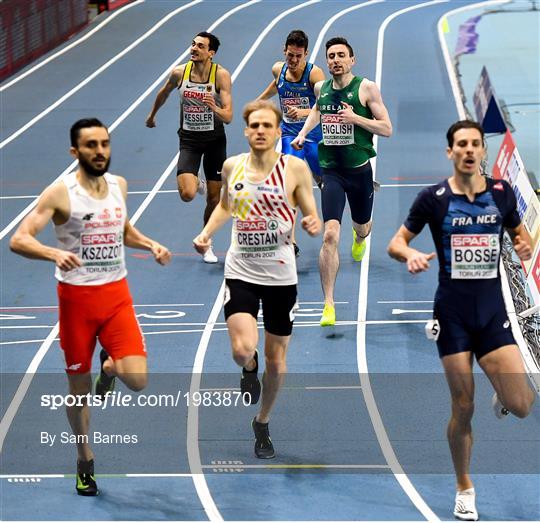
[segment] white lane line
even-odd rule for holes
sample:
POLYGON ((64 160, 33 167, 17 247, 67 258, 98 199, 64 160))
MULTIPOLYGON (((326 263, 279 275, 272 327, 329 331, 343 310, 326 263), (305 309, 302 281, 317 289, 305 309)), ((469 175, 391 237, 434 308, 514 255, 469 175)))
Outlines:
MULTIPOLYGON (((424 319, 406 320, 366 320, 364 325, 384 325, 407 324, 424 324, 429 318, 424 319)), ((152 331, 144 331, 143 333, 145 337, 153 335, 188 334, 191 333, 200 333, 204 332, 204 329, 182 329, 180 330, 152 331)), ((42 343, 45 339, 35 339, 29 340, 6 341, 0 342, 0 346, 7 345, 14 345, 38 343, 42 343)), ((295 323, 295 328, 311 327, 316 328, 320 327, 318 320, 317 322, 295 323)), ((343 326, 349 326, 358 325, 358 321, 336 321, 336 327, 343 326)), ((224 327, 214 327, 213 332, 226 332, 228 328, 224 327)), ((263 330, 264 326, 263 324, 258 324, 258 328, 263 330)), ((59 341, 56 339, 52 341, 59 341)), ((52 327, 51 325, 46 328, 52 327)))
POLYGON ((377 303, 388 304, 399 304, 406 303, 404 304, 424 303, 433 303, 433 300, 392 300, 388 301, 377 301, 377 303))
POLYGON ((339 12, 329 18, 319 33, 314 46, 312 50, 311 54, 308 60, 311 64, 314 62, 316 58, 325 36, 328 30, 336 20, 352 11, 375 4, 384 2, 384 0, 370 0, 370 1, 354 5, 339 12))
POLYGON ((0 150, 10 143, 43 118, 80 90, 109 67, 124 56, 151 35, 171 18, 175 16, 179 13, 203 1, 204 0, 193 0, 193 1, 171 12, 145 33, 122 51, 113 57, 69 91, 48 107, 37 115, 11 135, 0 143, 0 150))
POLYGON ((392 315, 397 315, 413 313, 432 313, 434 309, 424 310, 418 310, 410 309, 412 310, 395 308, 391 310, 392 315))
POLYGON ((42 344, 34 356, 23 377, 0 423, 0 455, 2 451, 5 438, 13 420, 26 394, 36 372, 42 360, 55 339, 57 338, 59 331, 58 324, 56 324, 42 344))
MULTIPOLYGON (((0 423, 0 454, 2 452, 4 441, 15 415, 19 408, 26 394, 36 372, 40 364, 53 342, 57 338, 59 331, 59 325, 57 322, 35 355, 25 373, 9 406, 0 423)), ((138 218, 146 208, 152 199, 147 197, 140 205, 131 221, 134 225, 138 218)), ((176 163, 171 162, 156 184, 156 186, 164 183, 166 178, 175 167, 176 163)))
MULTIPOLYGON (((441 521, 438 517, 425 502, 403 470, 394 451, 378 409, 371 386, 367 359, 366 344, 366 325, 369 265, 371 236, 367 240, 367 246, 363 264, 361 269, 358 302, 357 351, 358 368, 362 390, 368 411, 381 449, 396 479, 417 509, 428 521, 441 521)), ((448 0, 435 0, 415 5, 397 11, 385 19, 379 29, 378 38, 375 82, 382 87, 382 73, 385 30, 389 23, 397 17, 414 10, 446 2, 448 0)), ((376 160, 372 166, 375 180, 376 168, 376 160)), ((378 139, 374 136, 374 146, 377 147, 378 139)))
MULTIPOLYGON (((210 521, 224 521, 211 495, 204 475, 202 469, 199 447, 199 436, 198 431, 199 409, 191 402, 188 408, 187 431, 187 449, 189 466, 190 470, 193 475, 193 481, 198 495, 202 503, 206 513, 210 521)), ((206 325, 203 331, 197 350, 193 367, 190 388, 190 394, 192 395, 199 390, 203 371, 204 359, 208 346, 214 325, 222 307, 224 290, 224 281, 219 290, 206 325)))
POLYGON ((122 7, 116 11, 83 36, 74 41, 62 49, 48 57, 31 68, 19 75, 0 87, 0 93, 31 74, 58 57, 75 47, 89 38, 112 21, 116 17, 135 6, 144 2, 146 0, 136 0, 136 1, 122 7))

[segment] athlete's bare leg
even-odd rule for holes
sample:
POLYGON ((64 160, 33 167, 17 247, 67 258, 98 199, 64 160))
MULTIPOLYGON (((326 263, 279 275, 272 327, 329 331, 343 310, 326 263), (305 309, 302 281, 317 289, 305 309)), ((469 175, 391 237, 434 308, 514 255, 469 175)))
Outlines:
POLYGON ((207 196, 206 205, 204 213, 204 224, 206 224, 215 207, 217 206, 220 200, 221 191, 222 185, 223 185, 221 181, 207 181, 207 196))
POLYGON ((502 405, 517 417, 523 418, 528 415, 535 400, 535 394, 529 385, 522 360, 517 345, 508 345, 492 351, 480 358, 479 364, 489 378, 493 386, 502 405))
POLYGON ((287 369, 286 358, 290 336, 278 336, 265 332, 265 369, 262 381, 263 384, 261 410, 255 419, 260 423, 268 423, 270 414, 280 389, 283 383, 287 369))
POLYGON ((335 283, 339 267, 339 258, 338 247, 340 235, 340 223, 336 220, 330 220, 324 223, 324 230, 323 243, 320 251, 319 260, 319 266, 321 281, 324 297, 325 304, 334 305, 334 293, 335 283))
POLYGON ((190 202, 196 196, 199 183, 197 175, 192 173, 184 173, 177 175, 177 185, 180 197, 184 202, 190 202))
POLYGON ((234 360, 239 366, 244 368, 249 371, 255 368, 255 364, 254 356, 258 341, 257 321, 250 313, 235 313, 227 318, 227 326, 229 335, 231 342, 232 355, 234 360))
POLYGON ((474 487, 469 473, 473 439, 471 422, 474 410, 474 379, 472 371, 473 357, 472 353, 467 351, 442 357, 442 362, 450 390, 452 403, 452 411, 447 431, 447 435, 456 475, 457 490, 461 491, 474 487))
POLYGON ((103 371, 109 376, 117 376, 131 391, 141 391, 147 386, 147 358, 143 356, 127 356, 121 359, 113 360, 110 356, 103 364, 103 371))
MULTIPOLYGON (((83 406, 76 405, 72 406, 66 406, 66 411, 69 423, 75 436, 88 436, 90 419, 90 410, 88 405, 85 401, 83 406)), ((69 394, 75 396, 80 395, 84 396, 92 392, 92 382, 90 373, 82 374, 68 374, 69 394)), ((79 461, 88 461, 93 459, 94 455, 86 438, 77 438, 77 452, 79 461)))

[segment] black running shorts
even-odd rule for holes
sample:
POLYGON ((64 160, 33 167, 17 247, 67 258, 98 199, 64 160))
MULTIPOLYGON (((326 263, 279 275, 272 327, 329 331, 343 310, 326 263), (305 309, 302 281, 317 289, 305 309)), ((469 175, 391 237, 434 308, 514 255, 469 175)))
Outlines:
POLYGON ((260 301, 262 301, 264 329, 271 334, 278 336, 291 336, 294 317, 293 309, 296 301, 297 293, 297 285, 272 286, 260 285, 235 279, 226 279, 224 306, 225 319, 236 313, 249 313, 257 320, 260 301))
POLYGON ((322 203, 322 213, 324 222, 335 219, 341 223, 346 199, 348 200, 352 219, 356 224, 365 224, 370 222, 373 205, 373 175, 371 166, 369 162, 360 167, 351 169, 320 168, 323 182, 321 199, 322 203))
POLYGON ((180 152, 177 167, 177 175, 185 173, 191 173, 197 176, 202 158, 205 177, 207 181, 221 181, 221 172, 223 164, 226 158, 226 137, 223 135, 213 140, 207 141, 196 141, 180 137, 180 152))
POLYGON ((500 285, 493 286, 490 292, 482 292, 475 294, 464 294, 448 288, 447 285, 440 285, 436 292, 434 306, 434 316, 440 323, 440 333, 437 342, 440 357, 461 352, 469 351, 473 352, 478 360, 488 353, 506 345, 512 345, 516 344, 506 309, 500 285))

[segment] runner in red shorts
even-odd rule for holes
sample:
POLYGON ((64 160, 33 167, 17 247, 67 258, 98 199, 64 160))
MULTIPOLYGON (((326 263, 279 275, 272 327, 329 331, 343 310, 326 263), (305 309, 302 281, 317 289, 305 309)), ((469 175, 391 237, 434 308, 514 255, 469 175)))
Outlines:
MULTIPOLYGON (((25 218, 10 241, 10 248, 15 252, 29 258, 53 261, 56 265, 59 301, 60 343, 65 355, 70 394, 85 396, 92 392, 91 363, 97 337, 103 348, 100 354, 101 371, 96 383, 96 394, 102 397, 113 389, 116 375, 130 390, 139 391, 146 387, 147 377, 146 351, 143 336, 136 318, 126 278, 124 246, 151 251, 156 261, 162 265, 169 263, 171 255, 168 249, 142 234, 128 222, 126 208, 127 184, 126 179, 107 173, 110 161, 110 140, 108 130, 99 120, 92 118, 77 121, 70 130, 71 145, 70 152, 79 162, 78 169, 43 191, 34 210, 25 218), (36 237, 52 219, 58 242, 58 248, 49 247, 39 242, 36 237)), ((89 405, 85 403, 81 406, 67 407, 67 416, 74 434, 78 436, 77 449, 78 453, 76 490, 79 495, 94 496, 99 493, 94 477, 93 453, 88 442, 89 424, 89 405)))

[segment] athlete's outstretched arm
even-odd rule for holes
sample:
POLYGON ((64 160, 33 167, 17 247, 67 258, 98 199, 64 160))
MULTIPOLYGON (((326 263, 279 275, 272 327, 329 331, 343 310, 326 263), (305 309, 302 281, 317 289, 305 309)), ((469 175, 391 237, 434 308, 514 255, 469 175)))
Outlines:
POLYGON ((200 254, 204 254, 211 246, 211 238, 231 217, 231 213, 228 200, 228 178, 236 162, 237 157, 230 157, 224 162, 222 170, 222 177, 223 185, 222 185, 220 201, 213 211, 208 221, 203 229, 193 240, 193 244, 196 251, 200 254))
POLYGON ((301 223, 303 229, 312 236, 318 235, 322 229, 321 221, 318 215, 315 199, 313 194, 312 177, 310 172, 305 162, 294 157, 290 157, 288 161, 288 169, 290 169, 296 181, 296 186, 293 193, 294 197, 292 203, 299 207, 303 216, 301 223))
MULTIPOLYGON (((44 260, 53 262, 63 271, 71 270, 81 266, 82 262, 76 254, 56 248, 46 246, 35 238, 61 209, 63 199, 68 200, 67 191, 63 183, 57 183, 44 190, 39 199, 37 205, 24 219, 10 240, 10 249, 14 252, 27 258, 44 260)), ((67 208, 66 214, 70 213, 67 208)))
POLYGON ((177 87, 183 73, 183 67, 181 66, 173 69, 168 79, 158 92, 151 111, 147 117, 145 123, 147 127, 151 128, 156 127, 155 121, 155 117, 158 111, 167 99, 171 91, 177 87))
POLYGON ((430 266, 429 261, 437 257, 435 252, 427 254, 412 248, 408 245, 417 235, 409 231, 403 224, 390 241, 387 250, 388 254, 393 258, 399 261, 407 264, 408 271, 414 274, 428 270, 430 266))
MULTIPOLYGON (((320 111, 316 102, 311 109, 309 115, 306 120, 303 127, 296 138, 291 142, 292 147, 297 150, 302 149, 306 137, 308 133, 320 123, 320 111)), ((318 99, 323 82, 322 81, 315 84, 314 89, 315 94, 318 99)))

